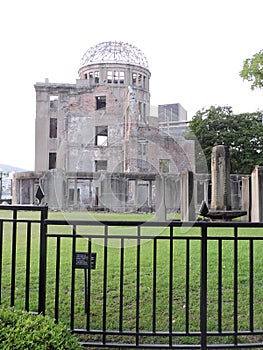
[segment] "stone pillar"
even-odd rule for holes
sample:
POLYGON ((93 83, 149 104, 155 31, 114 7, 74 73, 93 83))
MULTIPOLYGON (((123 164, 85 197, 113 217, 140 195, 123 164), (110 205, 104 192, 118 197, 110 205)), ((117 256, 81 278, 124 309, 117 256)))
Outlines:
POLYGON ((137 178, 134 182, 134 202, 135 210, 137 211, 139 207, 138 196, 138 182, 137 178))
POLYGON ((141 180, 138 180, 137 183, 137 208, 140 208, 145 209, 147 206, 148 208, 148 185, 145 181, 141 180))
POLYGON ((78 204, 78 183, 77 179, 74 179, 74 207, 77 208, 78 204))
POLYGON ((153 181, 149 180, 148 185, 148 205, 151 210, 153 205, 152 196, 152 182, 153 181))
POLYGON ((19 204, 23 204, 23 181, 21 178, 19 181, 19 204))
POLYGON ((157 175, 156 178, 156 220, 159 221, 166 221, 166 215, 165 196, 165 177, 162 175, 157 175))
POLYGON ((263 187, 263 167, 261 166, 256 166, 252 172, 251 177, 251 221, 254 222, 258 222, 263 221, 263 191, 262 193, 263 187))
POLYGON ((178 190, 178 183, 180 183, 180 180, 179 175, 167 175, 165 181, 165 200, 166 210, 169 210, 169 212, 176 212, 178 209, 178 201, 180 190, 179 188, 178 190))
POLYGON ((212 190, 211 211, 224 210, 231 210, 231 202, 230 179, 230 159, 228 149, 222 145, 214 146, 212 150, 211 163, 211 170, 212 190))
POLYGON ((60 210, 65 208, 65 197, 66 199, 65 192, 65 175, 63 171, 64 170, 56 169, 52 169, 45 173, 45 174, 41 179, 41 185, 43 189, 45 196, 45 202, 47 202, 50 209, 55 210, 60 210))
POLYGON ((34 179, 31 179, 30 182, 30 204, 33 204, 35 200, 34 197, 34 179))
POLYGON ((125 211, 126 206, 127 194, 127 183, 124 177, 120 176, 114 176, 111 174, 101 174, 100 185, 101 194, 100 199, 100 204, 106 209, 112 211, 121 212, 125 211))
POLYGON ((242 179, 242 210, 246 211, 247 213, 246 215, 242 216, 242 221, 244 221, 249 222, 251 219, 250 206, 251 208, 251 184, 250 177, 248 176, 243 176, 242 179))
POLYGON ((203 196, 206 203, 208 203, 209 199, 208 192, 209 194, 209 180, 204 180, 203 185, 203 191, 204 195, 203 196))
POLYGON ((195 216, 195 210, 194 189, 194 181, 193 172, 189 171, 186 171, 181 174, 181 221, 195 221, 196 217, 195 216))
POLYGON ((20 180, 16 178, 16 174, 14 174, 12 182, 12 204, 20 204, 20 180))

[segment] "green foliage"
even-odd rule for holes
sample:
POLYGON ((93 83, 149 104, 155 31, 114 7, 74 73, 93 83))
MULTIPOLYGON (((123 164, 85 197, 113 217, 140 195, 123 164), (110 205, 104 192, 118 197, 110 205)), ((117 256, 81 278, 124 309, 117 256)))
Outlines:
POLYGON ((262 88, 263 86, 263 50, 261 50, 261 51, 255 54, 254 54, 252 58, 248 58, 244 61, 243 65, 243 69, 240 71, 240 75, 243 79, 248 81, 251 82, 251 89, 253 90, 256 88, 262 88))
MULTIPOLYGON (((185 136, 189 139, 197 138, 196 147, 196 157, 200 159, 200 151, 204 153, 208 164, 211 164, 211 154, 212 148, 216 145, 224 145, 228 148, 230 153, 231 169, 231 173, 250 174, 254 166, 263 164, 263 113, 258 111, 253 113, 233 114, 231 107, 219 107, 211 106, 209 109, 198 111, 189 124, 190 132, 185 136)), ((200 172, 203 170, 197 167, 197 171, 200 172)))
POLYGON ((77 343, 77 338, 68 331, 64 325, 60 324, 55 324, 52 319, 41 315, 34 315, 27 312, 16 310, 12 308, 0 308, 0 337, 1 349, 5 350, 14 349, 54 350, 56 349, 60 350, 81 349, 81 346, 77 343))

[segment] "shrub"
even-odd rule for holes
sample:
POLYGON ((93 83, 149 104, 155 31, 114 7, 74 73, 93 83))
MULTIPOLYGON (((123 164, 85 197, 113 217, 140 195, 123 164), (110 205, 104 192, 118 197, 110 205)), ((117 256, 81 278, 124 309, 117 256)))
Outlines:
POLYGON ((57 324, 49 317, 41 315, 36 315, 23 311, 19 311, 12 308, 0 308, 0 346, 2 350, 28 349, 37 350, 73 350, 77 350, 81 349, 76 337, 68 331, 65 325, 59 323, 57 324))

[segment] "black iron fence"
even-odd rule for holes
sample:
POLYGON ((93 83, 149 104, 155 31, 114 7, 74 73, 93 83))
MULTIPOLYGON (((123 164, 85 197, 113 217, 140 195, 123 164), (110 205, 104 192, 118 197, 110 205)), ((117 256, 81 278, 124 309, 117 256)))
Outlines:
POLYGON ((47 207, 19 207, 3 206, 0 216, 0 263, 1 303, 43 313, 67 323, 71 332, 77 333, 83 347, 102 348, 213 349, 263 348, 263 223, 221 222, 205 222, 183 223, 175 221, 167 222, 109 221, 57 220, 47 219, 47 207), (32 220, 29 214, 30 210, 39 211, 39 218, 32 220), (8 217, 7 212, 13 213, 8 217))

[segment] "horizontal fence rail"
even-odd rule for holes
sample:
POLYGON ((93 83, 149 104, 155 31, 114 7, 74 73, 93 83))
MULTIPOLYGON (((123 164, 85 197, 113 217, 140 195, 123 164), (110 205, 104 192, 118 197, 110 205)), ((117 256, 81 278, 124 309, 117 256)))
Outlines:
POLYGON ((199 349, 226 349, 263 348, 263 223, 221 222, 194 222, 184 223, 177 221, 163 222, 119 221, 57 220, 47 219, 47 207, 38 207, 39 217, 30 220, 30 207, 0 206, 0 298, 1 304, 19 307, 32 312, 41 312, 67 324, 70 331, 78 335, 80 343, 86 348, 199 349))

